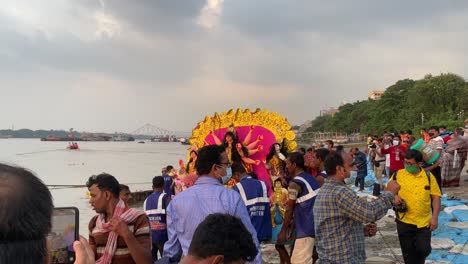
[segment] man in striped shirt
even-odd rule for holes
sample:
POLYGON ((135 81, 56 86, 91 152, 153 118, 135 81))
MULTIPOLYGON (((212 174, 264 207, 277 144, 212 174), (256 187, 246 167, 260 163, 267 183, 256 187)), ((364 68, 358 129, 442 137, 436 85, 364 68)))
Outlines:
MULTIPOLYGON (((119 198, 119 182, 111 175, 105 173, 95 176, 91 176, 86 184, 91 194, 90 203, 94 210, 99 214, 92 218, 89 224, 89 243, 95 254, 96 260, 102 257, 112 231, 118 234, 115 252, 112 257, 111 263, 115 264, 124 263, 152 263, 151 252, 150 228, 147 216, 143 213, 127 222, 122 218, 115 216, 114 212, 119 204, 124 204, 119 198)), ((125 210, 134 210, 126 208, 125 210)))

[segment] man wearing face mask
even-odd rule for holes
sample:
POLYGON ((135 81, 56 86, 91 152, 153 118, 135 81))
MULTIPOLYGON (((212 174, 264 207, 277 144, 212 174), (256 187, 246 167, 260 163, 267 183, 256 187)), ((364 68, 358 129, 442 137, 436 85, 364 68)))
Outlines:
POLYGON ((199 177, 193 186, 177 195, 171 202, 168 207, 166 212, 167 218, 167 228, 169 240, 164 244, 164 257, 169 258, 171 262, 178 262, 182 256, 187 256, 191 240, 198 225, 209 215, 215 213, 221 213, 228 214, 240 218, 243 223, 252 235, 253 240, 258 250, 258 253, 253 263, 262 263, 261 253, 255 229, 252 224, 246 207, 240 195, 236 192, 223 186, 232 176, 232 172, 224 146, 210 145, 204 147, 199 150, 198 157, 195 166, 199 177))
POLYGON ((416 150, 409 150, 405 157, 405 169, 400 170, 390 179, 389 184, 396 181, 401 187, 394 200, 395 205, 400 205, 403 201, 407 206, 406 212, 396 212, 397 216, 397 229, 404 260, 408 264, 421 264, 425 263, 425 258, 431 253, 431 232, 438 228, 438 217, 440 209, 440 199, 441 193, 437 184, 435 177, 422 169, 423 158, 422 153, 416 150), (431 210, 431 202, 432 204, 432 213, 431 210))
POLYGON ((388 147, 388 145, 384 147, 381 151, 382 154, 389 154, 390 162, 390 176, 394 174, 397 171, 404 168, 404 164, 403 163, 404 157, 407 151, 406 147, 401 145, 401 136, 397 135, 393 137, 393 146, 388 147))
POLYGON ((334 142, 331 140, 327 140, 324 142, 326 142, 324 146, 324 148, 328 149, 328 150, 330 153, 334 151, 333 149, 334 145, 334 142))

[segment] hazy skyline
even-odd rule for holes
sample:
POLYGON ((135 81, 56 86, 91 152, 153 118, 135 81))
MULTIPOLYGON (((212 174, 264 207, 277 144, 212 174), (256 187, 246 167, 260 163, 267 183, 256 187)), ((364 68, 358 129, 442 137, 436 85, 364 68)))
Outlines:
POLYGON ((468 36, 468 1, 359 1, 209 0, 132 1, 122 0, 41 0, 0 1, 0 77, 1 83, 0 128, 67 129, 72 127, 80 131, 131 132, 147 123, 171 130, 189 131, 207 115, 235 108, 266 108, 284 115, 294 126, 317 117, 321 109, 338 106, 343 101, 365 100, 370 91, 383 89, 404 78, 420 79, 429 73, 436 75, 447 72, 468 76, 468 36))

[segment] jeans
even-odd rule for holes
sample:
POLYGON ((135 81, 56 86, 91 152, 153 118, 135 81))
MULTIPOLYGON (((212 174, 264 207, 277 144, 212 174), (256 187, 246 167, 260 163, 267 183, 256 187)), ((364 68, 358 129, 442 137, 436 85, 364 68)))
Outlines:
POLYGON ((421 228, 417 228, 417 226, 397 221, 397 227, 398 235, 404 260, 406 264, 424 264, 426 258, 431 252, 431 232, 429 228, 425 227, 421 228))

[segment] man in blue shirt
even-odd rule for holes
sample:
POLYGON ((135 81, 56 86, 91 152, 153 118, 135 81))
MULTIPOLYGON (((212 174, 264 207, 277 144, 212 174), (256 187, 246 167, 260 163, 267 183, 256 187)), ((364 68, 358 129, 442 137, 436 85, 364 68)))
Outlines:
POLYGON ((164 184, 164 192, 170 196, 174 195, 174 182, 172 177, 174 174, 174 168, 172 165, 168 165, 166 168, 166 172, 167 173, 163 174, 164 184))
POLYGON ((246 173, 245 168, 239 163, 233 163, 231 167, 232 169, 233 177, 238 183, 231 189, 239 193, 247 208, 252 223, 257 233, 257 237, 259 241, 266 241, 271 239, 272 231, 272 224, 270 208, 270 200, 268 196, 268 191, 265 183, 254 178, 246 173))
POLYGON ((164 249, 164 257, 168 257, 172 261, 178 261, 182 255, 187 257, 189 247, 196 228, 208 215, 215 213, 222 213, 231 215, 240 218, 243 223, 249 231, 258 250, 258 253, 253 263, 262 263, 261 253, 255 229, 252 224, 245 205, 238 193, 223 186, 232 176, 232 171, 229 165, 229 161, 224 147, 215 145, 209 145, 200 149, 196 165, 196 170, 200 176, 194 185, 176 196, 169 205, 166 212, 167 216, 168 240, 165 244, 164 249))
POLYGON ((287 241, 287 231, 291 226, 293 218, 296 232, 296 239, 294 249, 291 258, 291 263, 312 263, 312 255, 313 251, 315 234, 313 208, 317 192, 320 187, 319 184, 313 176, 308 173, 304 172, 304 156, 297 152, 289 153, 286 163, 286 169, 293 178, 288 187, 289 198, 282 229, 278 236, 278 242, 283 243, 287 241))
POLYGON ((352 148, 351 151, 353 153, 354 157, 354 161, 353 165, 354 165, 358 168, 355 184, 355 186, 361 188, 358 190, 362 191, 364 190, 364 186, 365 178, 367 175, 367 159, 366 155, 357 148, 352 148))

